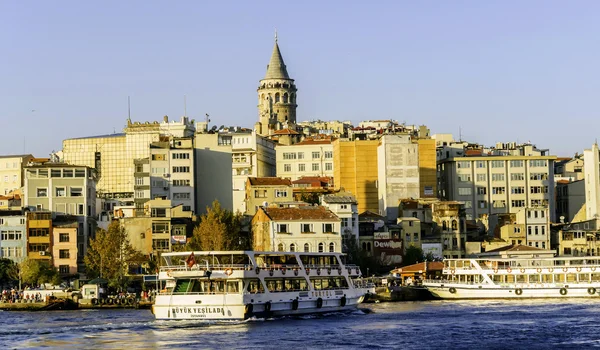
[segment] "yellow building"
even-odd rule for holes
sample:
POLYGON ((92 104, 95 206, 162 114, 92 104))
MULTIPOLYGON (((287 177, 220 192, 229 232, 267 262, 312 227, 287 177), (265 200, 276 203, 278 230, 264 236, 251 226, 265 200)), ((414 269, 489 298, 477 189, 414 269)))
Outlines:
POLYGON ((343 188, 346 192, 350 192, 356 197, 358 204, 358 211, 361 213, 368 210, 377 213, 379 212, 379 205, 377 184, 378 176, 378 164, 377 149, 379 144, 379 140, 362 140, 346 141, 337 139, 333 142, 334 170, 334 184, 336 189, 343 188))
POLYGON ((51 262, 52 258, 52 212, 29 212, 27 215, 27 255, 29 259, 43 260, 46 261, 51 262))
POLYGON ((422 198, 435 198, 437 191, 436 153, 436 139, 417 139, 418 146, 419 168, 420 196, 422 198))

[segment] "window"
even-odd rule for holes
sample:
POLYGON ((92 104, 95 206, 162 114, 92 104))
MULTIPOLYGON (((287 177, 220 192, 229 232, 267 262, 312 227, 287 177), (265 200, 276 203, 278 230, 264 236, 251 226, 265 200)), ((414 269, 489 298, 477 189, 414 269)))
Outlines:
POLYGON ((60 233, 59 236, 59 242, 66 243, 64 242, 69 242, 70 238, 68 233, 60 233))
POLYGON ((300 163, 302 164, 298 164, 298 170, 299 172, 303 172, 306 171, 306 168, 304 163, 300 163))
POLYGON ((275 190, 275 197, 287 197, 287 190, 275 190))
POLYGON ((505 187, 492 187, 492 194, 504 194, 505 192, 505 187))
POLYGON ((69 265, 59 265, 59 273, 62 274, 68 274, 70 272, 69 265))
POLYGON ((9 231, 1 231, 0 233, 0 237, 2 241, 11 240, 22 240, 23 238, 23 233, 20 231, 15 231, 11 230, 9 231))
POLYGON ((510 162, 510 166, 513 167, 523 167, 524 163, 523 164, 523 160, 511 160, 510 162))
POLYGON ((85 173, 86 173, 85 169, 75 169, 75 177, 77 177, 81 178, 85 177, 85 173))
POLYGON ((485 187, 477 187, 477 194, 480 195, 486 195, 487 193, 487 188, 485 187))
POLYGON ((77 211, 77 215, 84 215, 84 205, 82 204, 78 204, 77 211))
POLYGON ((493 208, 505 208, 506 206, 506 201, 504 200, 494 200, 493 203, 493 208))
POLYGON ((325 170, 328 171, 332 171, 333 169, 333 163, 325 163, 325 170))
POLYGON ((504 168, 504 161, 498 160, 494 160, 492 161, 491 162, 491 167, 494 168, 504 168))
POLYGON ((278 246, 278 251, 282 252, 283 251, 285 250, 285 247, 283 243, 279 243, 278 246))
POLYGON ((511 193, 514 194, 521 194, 525 193, 525 190, 523 186, 515 186, 511 187, 511 193))
POLYGON ((458 188, 458 194, 464 196, 473 194, 472 193, 472 189, 470 188, 458 188))
POLYGON ((152 249, 155 250, 168 250, 169 248, 169 239, 153 239, 152 244, 152 249))
POLYGON ((312 224, 301 224, 301 232, 304 233, 310 233, 314 232, 312 228, 312 224))
POLYGON ((61 249, 60 251, 59 249, 59 258, 62 259, 68 259, 70 258, 70 254, 69 250, 65 249, 61 249))
POLYGON ((298 152, 298 159, 304 159, 304 152, 298 152))
POLYGON ((181 187, 190 186, 190 181, 188 178, 187 180, 183 179, 176 179, 178 180, 173 180, 173 187, 181 187))
POLYGON ((312 159, 320 159, 320 152, 312 152, 312 159))
POLYGON ((331 242, 329 245, 329 252, 335 252, 335 243, 331 242))
POLYGON ((487 208, 487 201, 483 200, 479 200, 478 203, 478 208, 483 209, 487 208))
POLYGON ((548 186, 534 186, 530 187, 530 193, 534 194, 535 193, 547 193, 548 191, 548 186))
POLYGON ((304 252, 310 252, 310 247, 309 243, 305 243, 304 246, 304 252))
POLYGON ((267 196, 267 190, 255 190, 255 198, 266 198, 267 196))
POLYGON ((548 174, 546 173, 531 173, 530 176, 530 180, 547 180, 548 176, 548 174))
POLYGON ((471 175, 469 174, 458 174, 458 181, 461 182, 470 182, 471 180, 471 175))
POLYGON ((30 228, 29 231, 29 237, 48 237, 49 235, 49 230, 46 228, 30 228))
POLYGON ((323 232, 326 233, 332 233, 334 232, 333 227, 334 225, 331 223, 324 223, 323 226, 323 232))
POLYGON ((464 207, 465 209, 469 209, 472 208, 472 202, 470 201, 464 201, 464 207))
POLYGON ((171 169, 173 169, 173 173, 189 173, 190 171, 190 167, 188 166, 175 166, 171 169))
POLYGON ((505 181, 505 175, 504 173, 501 173, 497 174, 492 174, 492 181, 505 181))
POLYGON ((324 252, 324 245, 323 243, 319 243, 318 246, 318 252, 320 253, 324 252))
POLYGON ((284 164, 284 172, 291 172, 291 164, 284 164))
POLYGON ((317 163, 312 163, 312 171, 319 171, 319 164, 317 163))
POLYGON ((350 219, 348 218, 341 218, 341 226, 344 227, 348 227, 350 222, 350 219))
POLYGON ((60 169, 51 169, 51 171, 50 173, 52 178, 57 178, 61 177, 62 173, 60 169))
POLYGON ((288 224, 278 224, 277 227, 277 232, 280 233, 291 233, 288 230, 288 224))
POLYGON ((525 201, 523 200, 512 200, 511 202, 511 206, 514 207, 524 207, 525 205, 525 201))
POLYGON ((468 161, 461 161, 457 162, 457 167, 460 168, 469 168, 471 167, 471 163, 468 161))
POLYGON ((525 179, 524 174, 522 173, 512 173, 511 176, 511 181, 521 181, 525 179))
POLYGON ((169 224, 165 222, 155 222, 153 223, 152 224, 152 233, 158 234, 163 233, 168 233, 169 231, 169 224))
POLYGON ((47 197, 47 188, 37 188, 37 197, 47 197))
POLYGON ((477 168, 486 168, 486 162, 484 161, 477 161, 476 164, 477 168))
POLYGON ((292 152, 284 152, 283 155, 283 159, 286 160, 292 160, 296 159, 296 153, 292 152))
POLYGON ((65 197, 65 188, 63 187, 56 187, 55 190, 55 196, 58 197, 65 197))
POLYGON ((188 159, 190 158, 190 154, 188 153, 173 153, 172 155, 172 159, 188 159))
POLYGON ((152 208, 151 212, 151 216, 154 217, 166 217, 166 208, 152 208))
POLYGON ((332 159, 333 157, 333 151, 325 151, 324 154, 325 159, 332 159))
POLYGON ((295 252, 296 250, 296 245, 293 243, 291 243, 290 246, 290 252, 295 252))
POLYGON ((530 160, 529 162, 529 166, 532 167, 546 167, 547 165, 547 160, 537 159, 539 160, 530 160))
POLYGON ((477 181, 486 181, 487 179, 487 175, 485 174, 477 174, 477 181))
POLYGON ((173 199, 190 199, 190 193, 173 193, 173 199))

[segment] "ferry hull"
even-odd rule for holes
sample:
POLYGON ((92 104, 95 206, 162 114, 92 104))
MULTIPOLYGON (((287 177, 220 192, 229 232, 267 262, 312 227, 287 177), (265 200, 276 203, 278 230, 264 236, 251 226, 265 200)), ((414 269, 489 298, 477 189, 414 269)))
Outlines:
POLYGON ((169 305, 168 300, 162 300, 158 297, 153 307, 153 312, 156 318, 160 320, 214 320, 218 321, 237 320, 244 320, 253 317, 275 317, 299 315, 314 314, 352 310, 357 308, 362 301, 364 297, 361 295, 350 298, 346 298, 345 306, 340 298, 322 298, 322 303, 319 308, 319 300, 314 298, 298 300, 297 309, 294 310, 294 303, 293 299, 274 301, 270 302, 270 308, 265 301, 253 303, 250 300, 247 304, 235 303, 230 302, 226 304, 205 302, 198 304, 194 302, 179 300, 171 300, 169 305))
POLYGON ((467 286, 458 284, 444 284, 444 286, 424 285, 431 293, 434 297, 442 299, 519 299, 552 298, 562 299, 573 298, 596 298, 600 297, 600 285, 596 286, 577 286, 567 287, 563 286, 541 287, 514 286, 508 287, 471 285, 467 286))

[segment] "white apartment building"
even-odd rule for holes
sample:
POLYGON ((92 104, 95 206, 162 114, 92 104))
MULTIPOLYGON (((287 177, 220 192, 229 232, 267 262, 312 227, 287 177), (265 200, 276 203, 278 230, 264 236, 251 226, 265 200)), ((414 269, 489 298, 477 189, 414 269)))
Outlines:
POLYGON ((358 208, 356 198, 350 194, 341 192, 337 194, 325 195, 322 199, 322 205, 327 208, 337 216, 340 220, 342 238, 345 240, 352 239, 358 243, 359 233, 358 208))
POLYGON ((277 177, 287 178, 294 181, 304 176, 334 177, 333 145, 330 139, 324 140, 307 139, 303 141, 290 146, 277 146, 276 151, 277 177))
POLYGON ((381 137, 379 145, 377 149, 378 159, 378 189, 379 207, 380 215, 385 216, 388 221, 395 223, 399 215, 398 205, 401 199, 420 197, 419 147, 418 143, 412 143, 410 135, 399 135, 385 135, 381 137))
POLYGON ((5 156, 0 156, 0 195, 6 195, 15 190, 17 190, 23 187, 24 173, 23 167, 27 165, 27 163, 34 157, 31 155, 7 155, 5 156))
POLYGON ((539 208, 550 208, 550 220, 554 221, 555 210, 554 205, 555 192, 554 179, 554 167, 553 162, 557 157, 546 155, 547 150, 538 150, 530 145, 523 145, 522 149, 501 150, 467 149, 460 151, 453 150, 454 155, 448 158, 444 157, 448 150, 438 148, 438 196, 443 199, 463 202, 466 212, 467 219, 480 219, 487 215, 505 213, 516 213, 526 207, 539 208), (463 154, 457 157, 457 152, 463 154))
POLYGON ((246 182, 249 177, 275 177, 275 143, 251 130, 247 129, 233 128, 207 132, 207 127, 203 126, 195 136, 195 159, 197 184, 195 193, 197 213, 205 213, 206 207, 210 207, 215 199, 219 200, 222 207, 231 211, 244 213, 246 211, 245 190, 246 182))

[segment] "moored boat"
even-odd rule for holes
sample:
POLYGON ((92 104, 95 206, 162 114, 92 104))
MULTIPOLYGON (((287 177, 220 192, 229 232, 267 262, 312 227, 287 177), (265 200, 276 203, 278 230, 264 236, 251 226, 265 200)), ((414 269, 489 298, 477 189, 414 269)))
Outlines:
POLYGON ((354 308, 364 299, 364 290, 355 287, 352 278, 360 276, 360 269, 356 266, 343 264, 343 253, 269 252, 248 251, 220 252, 195 252, 162 253, 164 263, 159 272, 159 281, 163 281, 165 286, 157 295, 153 309, 156 319, 242 320, 253 317, 296 315, 346 310, 354 308))
POLYGON ((445 259, 442 278, 424 280, 423 285, 436 297, 444 299, 467 299, 542 298, 569 298, 600 297, 600 257, 559 257, 557 258, 509 258, 487 259, 445 259))

